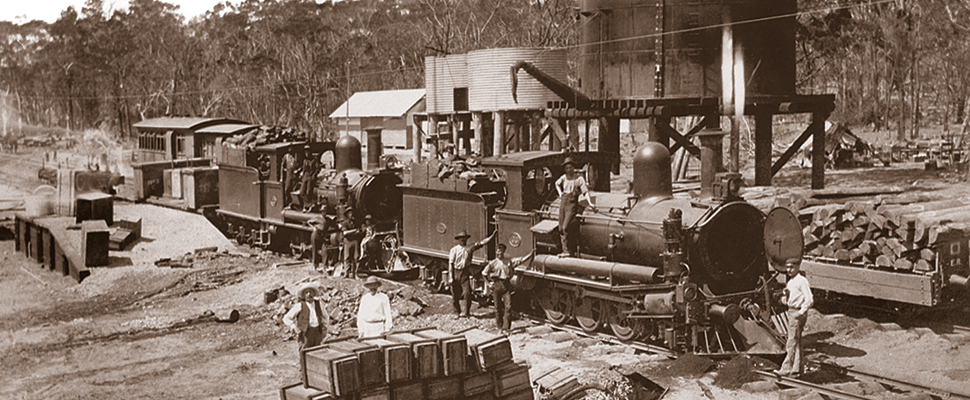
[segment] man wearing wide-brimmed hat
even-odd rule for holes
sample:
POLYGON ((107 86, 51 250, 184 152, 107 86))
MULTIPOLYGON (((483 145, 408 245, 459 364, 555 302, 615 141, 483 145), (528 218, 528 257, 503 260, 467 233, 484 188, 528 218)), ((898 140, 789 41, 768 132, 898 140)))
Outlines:
POLYGON ((801 260, 797 258, 786 260, 785 264, 788 280, 786 285, 784 302, 788 305, 787 315, 788 319, 788 337, 786 345, 786 356, 779 370, 774 371, 780 375, 801 375, 804 371, 804 365, 801 338, 807 319, 808 310, 812 307, 814 300, 808 280, 800 272, 800 266, 801 260))
POLYGON ((329 315, 318 299, 319 293, 317 287, 308 283, 299 287, 297 291, 297 301, 293 308, 283 317, 283 323, 288 327, 296 332, 300 350, 319 345, 329 331, 330 325, 329 315))
POLYGON ((391 310, 388 296, 378 291, 381 285, 381 281, 375 276, 371 276, 363 283, 367 290, 361 297, 358 310, 357 319, 358 334, 360 338, 369 337, 376 337, 390 331, 393 327, 391 310))
POLYGON ((562 164, 565 173, 557 179, 555 186, 561 199, 559 211, 559 224, 562 246, 562 256, 577 256, 579 243, 579 220, 577 216, 583 211, 583 207, 580 203, 580 197, 588 195, 588 189, 585 177, 576 170, 577 164, 571 157, 567 157, 562 164))
POLYGON ((453 298, 453 304, 456 312, 461 318, 470 316, 471 301, 472 293, 471 295, 470 269, 472 262, 472 256, 474 252, 489 242, 496 235, 494 233, 481 241, 468 245, 467 242, 470 237, 466 230, 461 230, 455 237, 457 244, 450 250, 449 257, 448 271, 451 282, 451 290, 453 298))

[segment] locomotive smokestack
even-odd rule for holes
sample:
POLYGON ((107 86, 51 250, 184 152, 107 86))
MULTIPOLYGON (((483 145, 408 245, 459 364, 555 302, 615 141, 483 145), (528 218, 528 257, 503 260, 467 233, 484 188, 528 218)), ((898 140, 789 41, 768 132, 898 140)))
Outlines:
POLYGON ((359 140, 350 135, 345 135, 338 140, 335 145, 335 170, 342 171, 349 169, 362 169, 361 150, 361 144, 359 140))
POLYGON ((649 142, 636 151, 633 162, 634 166, 633 189, 634 195, 640 198, 657 197, 672 197, 671 166, 670 154, 667 148, 658 142, 649 142))
POLYGON ((376 171, 380 169, 380 160, 382 153, 382 127, 374 127, 366 129, 367 137, 367 167, 368 171, 376 171))
POLYGON ((715 174, 723 170, 722 161, 723 155, 723 142, 724 132, 719 129, 706 129, 698 133, 701 145, 701 198, 707 199, 713 197, 713 185, 715 178, 715 174))

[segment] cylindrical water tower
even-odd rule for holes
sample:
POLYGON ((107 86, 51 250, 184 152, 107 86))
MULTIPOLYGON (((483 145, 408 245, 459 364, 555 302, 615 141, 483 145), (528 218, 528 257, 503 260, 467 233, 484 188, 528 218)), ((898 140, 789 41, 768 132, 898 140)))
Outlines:
POLYGON ((795 95, 795 24, 796 0, 720 0, 700 2, 695 0, 579 0, 582 22, 580 90, 593 99, 638 99, 692 97, 720 97, 722 93, 721 76, 721 52, 723 25, 731 25, 734 46, 742 48, 747 95, 795 95))

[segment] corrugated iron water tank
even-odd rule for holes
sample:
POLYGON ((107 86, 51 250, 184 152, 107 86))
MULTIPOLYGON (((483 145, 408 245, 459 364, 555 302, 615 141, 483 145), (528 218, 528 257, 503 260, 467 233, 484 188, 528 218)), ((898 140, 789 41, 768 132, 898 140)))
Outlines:
POLYGON ((445 56, 427 56, 425 60, 426 82, 426 111, 431 114, 438 113, 450 113, 455 111, 455 106, 454 96, 456 88, 468 88, 469 84, 466 54, 454 54, 445 56))
POLYGON ((477 111, 545 109, 548 101, 557 101, 561 99, 526 72, 518 71, 517 103, 512 99, 510 70, 515 62, 523 60, 531 63, 547 74, 563 82, 567 82, 568 67, 567 60, 567 53, 565 49, 525 48, 499 48, 472 51, 468 53, 469 96, 469 110, 477 111))
POLYGON ((721 49, 723 24, 732 24, 734 45, 742 47, 747 90, 748 95, 792 95, 795 91, 795 52, 794 48, 796 0, 731 0, 709 1, 685 0, 579 0, 582 30, 580 89, 592 99, 639 99, 669 97, 705 97, 721 95, 721 49))

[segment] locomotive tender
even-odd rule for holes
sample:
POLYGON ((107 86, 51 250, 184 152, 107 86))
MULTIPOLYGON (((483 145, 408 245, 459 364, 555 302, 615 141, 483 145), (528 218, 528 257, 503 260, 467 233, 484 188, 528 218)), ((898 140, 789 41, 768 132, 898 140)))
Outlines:
POLYGON ((458 178, 436 179, 434 162, 412 168, 411 182, 403 187, 403 248, 416 262, 430 266, 432 272, 444 268, 454 232, 467 229, 475 240, 497 231, 496 239, 473 259, 480 267, 499 242, 508 246, 507 254, 515 258, 536 251, 535 260, 516 269, 513 284, 516 289, 514 305, 519 312, 532 313, 558 324, 573 321, 588 333, 607 328, 621 340, 644 340, 677 351, 714 354, 743 352, 776 353, 783 351, 770 327, 776 310, 771 304, 780 286, 768 265, 769 258, 777 262, 801 256, 801 232, 797 219, 789 210, 775 210, 767 216, 738 196, 740 179, 735 173, 706 177, 711 187, 704 199, 674 198, 671 191, 669 151, 659 143, 648 143, 634 157, 634 178, 632 194, 609 193, 609 170, 617 155, 611 153, 532 151, 482 158, 479 179, 458 178), (580 215, 580 257, 560 257, 557 219, 559 200, 554 198, 553 181, 563 173, 562 162, 567 156, 585 165, 594 205, 580 215))

